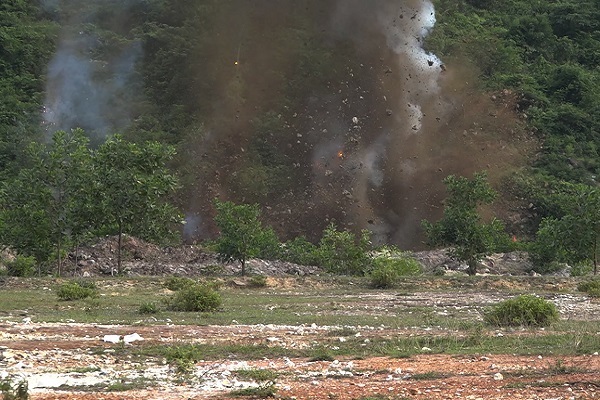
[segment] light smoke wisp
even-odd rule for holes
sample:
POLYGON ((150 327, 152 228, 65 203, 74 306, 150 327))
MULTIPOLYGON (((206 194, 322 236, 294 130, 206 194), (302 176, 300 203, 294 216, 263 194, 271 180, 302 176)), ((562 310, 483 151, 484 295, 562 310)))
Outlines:
MULTIPOLYGON (((99 21, 96 14, 101 7, 110 6, 111 1, 105 0, 84 6, 77 2, 70 7, 66 6, 74 15, 61 22, 62 30, 56 52, 48 66, 44 121, 49 134, 59 130, 67 130, 75 128, 83 128, 89 135, 102 138, 109 134, 118 132, 127 127, 131 120, 131 101, 140 93, 135 93, 135 67, 142 54, 142 47, 139 41, 129 40, 116 46, 103 43, 107 40, 98 36, 99 28, 89 29, 104 21, 99 21), (81 12, 73 12, 79 8, 81 12)), ((43 4, 48 8, 56 9, 56 3, 48 0, 43 4)), ((120 11, 127 12, 122 3, 120 11)))

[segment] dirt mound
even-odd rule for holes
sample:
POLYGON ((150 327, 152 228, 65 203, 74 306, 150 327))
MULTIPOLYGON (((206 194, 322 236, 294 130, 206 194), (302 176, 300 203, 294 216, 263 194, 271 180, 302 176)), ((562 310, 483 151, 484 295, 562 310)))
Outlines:
MULTIPOLYGON (((189 276, 218 274, 227 275, 239 274, 240 269, 239 263, 225 263, 219 260, 216 254, 208 252, 205 248, 199 245, 186 245, 162 247, 131 236, 124 236, 122 242, 121 256, 123 273, 130 275, 148 275, 157 276, 172 275, 189 276)), ((75 268, 75 251, 69 254, 70 264, 65 267, 72 275, 87 276, 109 275, 118 273, 117 259, 118 239, 115 235, 103 238, 90 245, 79 248, 77 252, 77 263, 75 268)), ((319 274, 320 268, 312 266, 304 266, 282 261, 250 260, 247 266, 251 273, 273 276, 288 275, 297 275, 301 276, 319 274)))

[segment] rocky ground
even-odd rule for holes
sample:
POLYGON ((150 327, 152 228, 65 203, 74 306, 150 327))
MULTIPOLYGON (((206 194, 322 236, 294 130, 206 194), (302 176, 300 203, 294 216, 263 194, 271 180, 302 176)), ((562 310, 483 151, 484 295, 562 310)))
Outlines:
MULTIPOLYGON (((358 399, 378 395, 382 398, 408 399, 600 399, 600 358, 597 353, 582 356, 556 357, 498 355, 472 355, 458 356, 429 354, 426 348, 421 355, 405 358, 336 359, 332 361, 310 361, 306 359, 281 357, 250 361, 231 359, 197 362, 190 373, 181 376, 162 360, 133 360, 121 355, 121 346, 144 347, 158 344, 218 342, 269 343, 274 345, 305 346, 336 328, 323 326, 234 325, 230 326, 112 326, 77 324, 22 324, 1 324, 0 338, 3 348, 0 375, 27 379, 33 399, 201 399, 227 398, 232 390, 255 387, 256 383, 246 381, 235 377, 236 370, 263 368, 276 371, 280 374, 276 381, 277 397, 291 399, 358 399), (105 335, 129 335, 136 332, 143 340, 124 345, 104 342, 105 335)), ((354 327, 353 336, 363 337, 366 342, 382 336, 432 334, 416 330, 398 331, 366 327, 354 327)))
MULTIPOLYGON (((187 343, 231 343, 276 346, 286 349, 302 349, 324 340, 362 340, 365 346, 379 339, 425 335, 457 335, 462 333, 442 329, 417 327, 393 329, 384 326, 240 325, 234 321, 228 326, 175 326, 166 321, 151 319, 136 326, 36 322, 24 315, 22 320, 0 318, 0 379, 22 380, 28 381, 31 398, 35 400, 66 399, 227 399, 235 389, 256 388, 259 384, 236 374, 237 370, 266 369, 280 373, 275 381, 276 397, 284 399, 412 399, 416 400, 461 399, 600 399, 600 357, 596 351, 576 356, 502 355, 491 354, 459 355, 435 354, 435 349, 422 348, 418 355, 407 358, 373 357, 358 359, 340 357, 332 360, 318 361, 295 357, 268 357, 258 360, 247 360, 230 357, 216 361, 198 361, 184 375, 164 359, 135 357, 130 351, 154 346, 187 343)), ((424 287, 401 296, 392 291, 372 292, 362 301, 343 305, 353 312, 384 313, 390 303, 397 307, 434 307, 437 313, 460 312, 468 313, 483 304, 492 304, 509 296, 512 289, 522 289, 528 283, 508 279, 497 279, 472 283, 477 290, 445 292, 442 284, 452 284, 451 280, 420 281, 424 287)), ((230 274, 237 272, 237 265, 224 265, 194 246, 175 249, 161 249, 131 238, 126 241, 126 269, 130 275, 194 275, 211 272, 230 274)), ((600 303, 573 291, 573 281, 558 277, 543 283, 548 299, 555 303, 564 319, 598 320, 600 303)), ((113 241, 107 240, 82 249, 76 275, 109 275, 115 266, 113 241)), ((256 272, 271 276, 269 286, 294 286, 294 276, 309 276, 321 273, 317 268, 284 263, 253 261, 250 266, 256 272)), ((485 260, 481 268, 486 273, 525 273, 529 267, 522 254, 496 255, 485 260)), ((448 273, 459 273, 461 266, 453 264, 439 252, 415 254, 429 271, 442 269, 448 273)), ((498 330, 491 335, 545 335, 544 331, 498 330)), ((600 327, 597 345, 600 352, 600 327)))

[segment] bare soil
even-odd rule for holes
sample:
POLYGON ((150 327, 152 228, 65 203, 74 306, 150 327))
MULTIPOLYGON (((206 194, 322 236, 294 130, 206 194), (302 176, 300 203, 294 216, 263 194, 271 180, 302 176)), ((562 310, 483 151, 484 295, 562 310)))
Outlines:
MULTIPOLYGON (((242 360, 230 357, 217 361, 201 361, 194 364, 192 371, 182 375, 164 360, 153 358, 142 360, 131 355, 130 349, 142 350, 149 346, 191 343, 264 344, 286 348, 305 348, 331 338, 332 327, 318 326, 244 325, 216 326, 174 326, 159 321, 138 326, 32 322, 26 318, 21 322, 0 321, 0 379, 27 379, 32 400, 92 399, 96 400, 171 399, 214 399, 229 398, 233 390, 256 387, 256 383, 239 378, 234 371, 242 369, 265 368, 278 372, 276 397, 284 399, 412 399, 416 400, 461 399, 600 399, 600 357, 597 352, 576 356, 460 355, 431 354, 425 349, 418 355, 407 358, 374 357, 362 359, 339 358, 332 361, 311 361, 305 358, 277 357, 254 360, 242 360), (129 344, 105 342, 104 335, 130 335, 135 332, 144 339, 129 344)), ((413 284, 407 281, 411 294, 398 296, 390 292, 372 292, 369 307, 356 302, 347 307, 369 313, 386 312, 387 304, 421 307, 433 306, 441 312, 491 304, 506 297, 513 290, 527 290, 528 281, 506 276, 497 279, 461 281, 465 291, 456 290, 457 281, 450 279, 421 279, 413 284), (444 291, 444 285, 453 285, 453 290, 444 291)), ((131 275, 192 275, 217 268, 230 276, 236 272, 235 265, 222 265, 196 247, 190 246, 179 249, 160 249, 132 238, 126 241, 126 267, 131 275)), ((563 319, 598 320, 600 304, 574 292, 574 282, 568 278, 557 277, 552 279, 538 279, 537 284, 557 306, 563 319)), ((114 241, 107 240, 81 250, 74 274, 91 276, 112 273, 114 266, 114 241)), ((318 274, 318 269, 290 264, 253 261, 254 270, 269 276, 269 286, 300 289, 299 281, 288 277, 318 274)), ((366 341, 412 335, 450 335, 454 333, 433 328, 392 329, 388 328, 356 327, 350 335, 366 341)), ((528 268, 519 255, 497 255, 481 267, 495 274, 522 272, 528 268)), ((440 254, 430 253, 419 255, 426 268, 456 271, 440 254)), ((532 332, 507 332, 512 335, 545 334, 540 330, 532 332)), ((302 285, 312 284, 303 278, 302 285)))
MULTIPOLYGON (((5 322, 0 325, 0 375, 20 376, 28 380, 32 400, 67 399, 212 399, 229 398, 233 390, 254 387, 255 383, 236 378, 234 370, 263 368, 279 372, 276 397, 284 399, 358 399, 371 397, 385 399, 593 399, 600 398, 600 357, 597 353, 577 356, 558 356, 554 357, 480 354, 476 355, 451 355, 423 353, 409 358, 374 357, 363 359, 338 358, 332 361, 311 361, 305 358, 278 357, 247 361, 234 358, 196 363, 190 373, 181 375, 163 360, 152 359, 140 360, 123 351, 135 347, 137 351, 149 346, 191 343, 264 344, 289 348, 302 348, 331 337, 331 327, 320 326, 242 325, 219 326, 159 325, 130 326, 86 324, 36 323, 25 320, 21 323, 5 322), (144 339, 129 344, 104 342, 105 335, 118 335, 122 337, 133 333, 140 335, 144 339), (108 392, 110 385, 116 390, 115 383, 123 385, 117 391, 108 392)), ((425 328, 398 329, 365 327, 357 327, 347 335, 370 341, 380 338, 413 335, 449 335, 448 331, 425 328)), ((582 296, 558 295, 555 299, 563 316, 576 319, 598 315, 600 305, 582 296)), ((482 297, 426 292, 420 292, 402 299, 407 304, 429 302, 453 307, 486 300, 482 297)), ((543 334, 543 331, 516 331, 505 334, 543 334)), ((385 303, 387 295, 382 295, 380 300, 385 303)))

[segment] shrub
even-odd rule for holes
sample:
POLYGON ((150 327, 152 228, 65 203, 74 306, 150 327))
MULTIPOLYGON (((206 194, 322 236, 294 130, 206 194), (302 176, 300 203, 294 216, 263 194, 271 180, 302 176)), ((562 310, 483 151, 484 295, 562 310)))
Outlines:
POLYGON ((393 266, 389 265, 379 265, 373 269, 370 273, 370 283, 373 288, 385 289, 393 287, 397 282, 400 276, 398 272, 393 266))
POLYGON ((375 288, 381 288, 383 289, 393 287, 397 282, 401 276, 407 276, 421 274, 421 267, 418 261, 412 258, 396 249, 384 247, 373 259, 372 262, 373 268, 369 274, 371 281, 371 286, 375 288))
POLYGON ((36 271, 36 261, 33 256, 25 257, 27 256, 17 255, 15 259, 11 261, 6 262, 7 274, 14 277, 24 277, 33 276, 36 271))
POLYGON ((78 282, 72 281, 63 283, 57 290, 57 297, 61 300, 67 301, 84 299, 89 297, 93 297, 97 295, 97 291, 95 285, 91 282, 84 282, 86 281, 78 282))
POLYGON ((334 224, 330 224, 323 232, 323 235, 319 243, 318 253, 319 257, 319 265, 327 269, 330 273, 353 275, 363 275, 366 271, 370 270, 371 264, 371 259, 368 252, 371 248, 370 233, 364 229, 358 239, 352 232, 346 230, 338 231, 334 224))
POLYGON ((154 314, 158 313, 158 308, 156 304, 152 302, 147 302, 149 303, 145 303, 141 304, 138 310, 138 313, 143 314, 154 314))
POLYGON ((255 275, 250 278, 249 285, 256 288, 261 287, 266 287, 267 285, 267 277, 263 275, 255 275))
POLYGON ((28 382, 25 380, 20 381, 20 382, 14 386, 10 379, 6 378, 0 382, 0 393, 2 400, 25 400, 29 399, 28 386, 28 382))
POLYGON ((535 326, 547 326, 558 319, 559 315, 557 310, 553 303, 537 297, 533 295, 522 295, 515 298, 503 301, 490 309, 484 314, 484 319, 487 324, 498 326, 524 326, 528 327, 535 326))
POLYGON ((282 260, 302 265, 319 265, 319 260, 318 247, 311 243, 305 237, 301 236, 295 238, 292 240, 285 243, 283 247, 282 256, 282 260))
POLYGON ((599 298, 600 296, 600 279, 592 279, 594 280, 585 281, 578 284, 577 288, 579 291, 587 293, 588 295, 592 297, 599 298))
POLYGON ((183 277, 174 277, 176 276, 166 279, 168 280, 164 283, 164 287, 172 291, 177 291, 189 286, 196 284, 197 283, 193 280, 189 278, 183 277))
POLYGON ((193 285, 189 285, 176 292, 168 301, 168 305, 171 310, 177 311, 200 312, 208 312, 217 310, 221 306, 222 302, 221 296, 217 290, 215 290, 213 285, 201 284, 195 284, 193 285))

